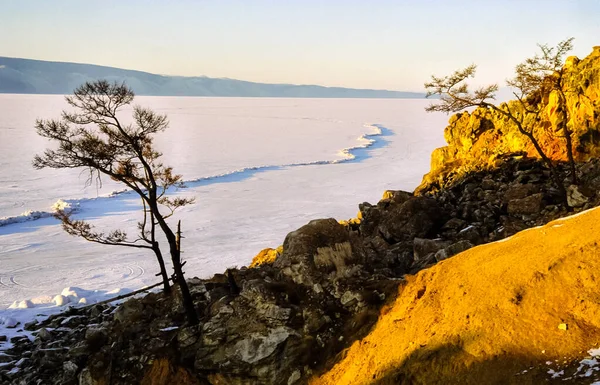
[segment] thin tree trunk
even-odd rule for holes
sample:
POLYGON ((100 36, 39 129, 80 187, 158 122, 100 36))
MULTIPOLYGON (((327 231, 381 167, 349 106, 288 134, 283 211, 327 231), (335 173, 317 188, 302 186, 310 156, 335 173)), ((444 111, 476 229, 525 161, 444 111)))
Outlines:
POLYGON ((560 87, 558 91, 561 97, 560 98, 561 103, 560 107, 562 120, 561 121, 562 131, 564 136, 566 140, 566 145, 567 155, 569 163, 571 174, 571 180, 572 184, 578 184, 578 181, 573 153, 571 132, 568 128, 568 113, 567 109, 566 96, 560 87))
POLYGON ((181 260, 180 256, 181 252, 181 224, 179 220, 178 222, 176 240, 176 253, 173 258, 173 263, 175 272, 182 295, 183 302, 189 322, 193 325, 197 325, 199 322, 196 310, 186 281, 183 273, 181 260))
POLYGON ((162 277, 163 285, 163 290, 165 294, 170 295, 171 293, 170 279, 167 273, 166 267, 164 261, 164 259, 160 250, 158 242, 154 242, 152 246, 153 250, 155 253, 160 267, 160 271, 159 275, 162 277))
MULTIPOLYGON (((154 211, 150 210, 151 230, 151 236, 152 248, 155 253, 157 259, 159 264, 160 270, 160 274, 163 280, 164 290, 165 294, 170 295, 171 293, 170 279, 167 272, 162 253, 160 249, 159 244, 156 240, 156 224, 154 211)), ((146 210, 146 201, 142 200, 144 204, 144 210, 146 210)))
POLYGON ((188 321, 191 325, 195 325, 199 324, 199 321, 194 304, 185 279, 181 264, 180 251, 177 238, 162 216, 159 212, 156 197, 151 191, 148 203, 152 211, 155 213, 155 217, 161 229, 165 235, 169 244, 169 248, 176 281, 181 290, 183 303, 188 321))

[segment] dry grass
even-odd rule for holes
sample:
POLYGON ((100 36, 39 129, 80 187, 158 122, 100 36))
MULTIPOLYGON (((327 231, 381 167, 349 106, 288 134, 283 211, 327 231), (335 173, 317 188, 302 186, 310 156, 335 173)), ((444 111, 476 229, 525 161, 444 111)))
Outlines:
POLYGON ((349 242, 335 244, 334 247, 328 247, 318 248, 317 252, 314 256, 314 262, 317 267, 322 268, 330 268, 335 267, 338 274, 342 274, 346 266, 346 262, 351 260, 352 256, 352 250, 349 242))

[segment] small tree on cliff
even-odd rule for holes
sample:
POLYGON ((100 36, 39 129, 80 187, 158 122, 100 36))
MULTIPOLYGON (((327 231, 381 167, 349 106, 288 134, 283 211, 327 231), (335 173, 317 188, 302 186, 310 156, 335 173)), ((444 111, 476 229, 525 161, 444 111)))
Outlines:
POLYGON ((180 288, 188 320, 192 324, 198 324, 198 317, 183 273, 178 235, 170 227, 167 220, 177 208, 193 203, 193 199, 172 198, 167 195, 168 188, 182 186, 181 175, 174 174, 172 169, 160 162, 161 153, 153 148, 153 135, 166 129, 168 125, 167 117, 138 106, 133 107, 133 124, 123 124, 117 116, 119 109, 132 103, 135 94, 125 85, 101 80, 86 83, 75 90, 74 95, 65 97, 73 112, 63 111, 61 120, 36 120, 36 127, 38 134, 56 143, 58 149, 47 149, 43 155, 36 155, 33 161, 34 168, 83 168, 89 171, 88 184, 104 175, 124 184, 141 198, 143 209, 143 219, 138 225, 138 233, 135 239, 129 240, 126 232, 117 229, 109 233, 96 232, 91 224, 81 220, 73 220, 70 213, 61 210, 56 215, 62 222, 63 227, 69 234, 80 236, 87 240, 101 244, 148 249, 153 251, 159 263, 165 292, 170 293, 169 279, 156 235, 157 226, 167 239, 176 281, 180 288))
POLYGON ((560 106, 563 117, 560 122, 560 128, 566 140, 566 150, 570 164, 573 183, 577 181, 573 157, 571 135, 566 124, 568 120, 564 86, 563 59, 566 53, 572 49, 573 37, 561 42, 555 48, 540 44, 541 53, 527 59, 522 63, 516 66, 514 79, 507 80, 507 84, 515 89, 514 94, 517 99, 517 104, 512 106, 505 102, 499 106, 492 102, 498 89, 498 85, 494 84, 471 91, 466 83, 467 79, 474 77, 476 69, 474 64, 464 69, 455 71, 452 75, 443 77, 432 76, 431 82, 426 83, 427 97, 434 95, 440 95, 440 102, 432 104, 425 109, 429 112, 438 111, 449 113, 455 113, 470 107, 480 107, 493 110, 509 119, 517 128, 519 132, 528 138, 543 161, 550 170, 554 183, 563 197, 567 197, 565 188, 551 159, 547 156, 539 142, 534 129, 540 120, 540 116, 545 106, 546 96, 555 89, 560 95, 560 106))

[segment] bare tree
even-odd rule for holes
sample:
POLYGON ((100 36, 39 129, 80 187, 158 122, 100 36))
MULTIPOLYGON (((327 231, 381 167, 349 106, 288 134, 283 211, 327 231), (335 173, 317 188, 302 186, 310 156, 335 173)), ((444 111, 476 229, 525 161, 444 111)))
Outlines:
POLYGON ((570 167, 572 184, 578 184, 572 145, 572 133, 568 127, 569 113, 566 102, 566 92, 570 92, 566 88, 565 81, 564 56, 573 49, 573 37, 560 42, 556 47, 550 47, 546 44, 538 45, 541 52, 533 56, 516 66, 514 78, 507 81, 507 85, 515 89, 514 94, 523 106, 543 106, 544 96, 556 91, 559 97, 557 111, 562 117, 558 122, 558 128, 562 133, 566 143, 566 152, 570 167))
MULTIPOLYGON (((427 96, 439 95, 441 100, 437 103, 433 103, 425 109, 429 112, 437 111, 449 113, 455 113, 470 107, 479 107, 495 111, 509 119, 517 128, 520 133, 526 136, 550 171, 554 182, 563 197, 566 197, 566 192, 562 181, 551 159, 547 156, 539 142, 534 129, 540 120, 540 116, 544 108, 544 96, 554 89, 560 93, 562 99, 561 103, 562 113, 568 114, 564 96, 563 58, 566 53, 572 49, 572 37, 558 44, 556 48, 551 48, 546 45, 540 45, 541 53, 527 59, 516 67, 514 79, 507 80, 507 84, 515 89, 514 94, 517 99, 517 104, 504 103, 499 106, 493 103, 498 88, 498 84, 491 85, 470 91, 466 80, 475 76, 476 66, 472 65, 464 69, 455 71, 452 75, 443 77, 432 76, 431 82, 426 83, 427 96)), ((566 139, 567 154, 571 165, 571 171, 574 183, 576 179, 571 140, 571 133, 567 127, 567 116, 563 115, 561 128, 566 139)))
POLYGON ((166 221, 180 207, 193 203, 193 199, 167 196, 169 188, 183 186, 181 175, 174 174, 172 168, 164 165, 160 160, 162 154, 153 148, 154 134, 165 130, 168 126, 167 117, 138 106, 133 107, 133 124, 123 124, 117 116, 119 109, 132 103, 135 94, 125 85, 102 80, 86 83, 75 90, 73 95, 65 97, 73 112, 63 111, 61 120, 36 120, 36 127, 38 134, 56 143, 58 149, 47 149, 43 155, 36 155, 33 161, 34 168, 86 168, 89 172, 88 185, 104 175, 124 184, 141 198, 143 209, 143 219, 138 224, 138 235, 131 241, 125 231, 119 230, 106 233, 96 231, 92 225, 82 220, 73 220, 70 212, 58 211, 57 216, 68 233, 96 243, 146 249, 152 249, 159 263, 165 292, 170 293, 169 279, 156 235, 157 227, 164 235, 168 243, 175 279, 181 291, 188 321, 192 324, 198 324, 198 317, 182 270, 181 253, 177 236, 166 221))

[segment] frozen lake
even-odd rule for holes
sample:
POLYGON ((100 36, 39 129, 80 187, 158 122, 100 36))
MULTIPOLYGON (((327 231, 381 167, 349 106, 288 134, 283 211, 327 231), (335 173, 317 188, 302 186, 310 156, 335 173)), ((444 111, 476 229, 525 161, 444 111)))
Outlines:
MULTIPOLYGON (((188 181, 188 187, 180 191, 181 195, 196 197, 196 203, 180 210, 171 221, 181 219, 185 238, 183 245, 187 276, 207 276, 231 266, 247 265, 258 250, 282 244, 285 235, 313 219, 328 217, 347 219, 356 215, 358 202, 377 202, 385 189, 413 190, 429 168, 430 152, 443 144, 443 130, 448 119, 445 115, 424 113, 427 100, 205 98, 139 97, 134 102, 168 115, 171 127, 157 138, 156 145, 164 154, 163 160, 188 181)), ((41 306, 65 287, 78 287, 91 290, 134 289, 158 282, 155 260, 153 254, 128 248, 101 246, 67 235, 52 217, 25 221, 27 210, 50 212, 50 206, 60 198, 80 207, 77 218, 86 218, 99 228, 134 229, 140 217, 138 198, 127 193, 109 197, 110 192, 124 188, 107 179, 101 185, 84 186, 87 175, 79 170, 33 170, 31 159, 50 144, 34 133, 35 118, 57 118, 66 106, 62 96, 18 95, 0 95, 0 219, 6 225, 0 226, 0 315, 14 301, 33 299, 41 306)))

